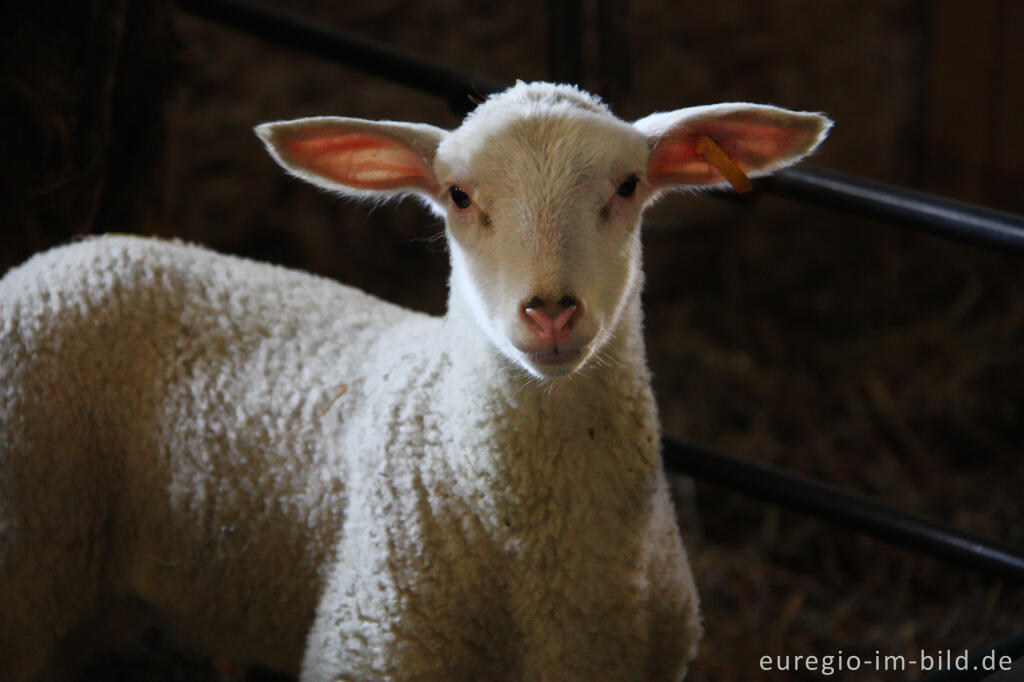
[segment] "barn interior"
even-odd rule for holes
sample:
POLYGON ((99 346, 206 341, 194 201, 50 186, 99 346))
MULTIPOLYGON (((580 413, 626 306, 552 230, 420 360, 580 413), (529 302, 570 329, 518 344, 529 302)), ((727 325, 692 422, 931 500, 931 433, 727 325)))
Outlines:
MULTIPOLYGON (((985 537, 1024 547, 1024 466, 1024 274, 1020 250, 947 239, 880 219, 757 190, 747 199, 712 193, 670 196, 648 212, 645 223, 645 333, 665 434, 808 477, 985 537)), ((460 118, 446 99, 260 38, 167 0, 40 1, 8 7, 1 31, 4 152, 0 183, 0 274, 36 252, 89 235, 117 232, 175 238, 324 275, 413 309, 443 314, 448 264, 439 221, 413 202, 374 209, 340 200, 281 174, 251 130, 262 121, 328 114, 456 126, 460 118)), ((837 123, 811 165, 1024 215, 1024 95, 1024 5, 1007 0, 824 3, 813 0, 720 0, 714 3, 588 0, 512 3, 388 0, 349 3, 261 0, 260 5, 506 84, 518 79, 571 81, 602 95, 620 117, 631 121, 654 111, 724 101, 751 101, 826 113, 837 123)), ((862 656, 973 649, 1024 628, 1021 583, 974 571, 764 503, 720 485, 678 477, 680 515, 703 603, 707 634, 688 678, 700 682, 752 679, 819 680, 820 671, 762 671, 762 655, 855 653, 862 656)), ((82 680, 214 680, 210 663, 154 632, 90 666, 82 680)), ((267 672, 251 671, 248 679, 278 679, 267 672)), ((835 679, 865 679, 861 673, 839 672, 835 679)))

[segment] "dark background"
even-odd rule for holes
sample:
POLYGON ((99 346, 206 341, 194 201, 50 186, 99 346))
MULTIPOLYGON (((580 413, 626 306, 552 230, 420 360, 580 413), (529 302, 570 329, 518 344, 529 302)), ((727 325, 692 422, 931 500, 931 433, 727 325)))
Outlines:
MULTIPOLYGON (((649 212, 645 230, 649 354, 666 433, 805 474, 989 536, 1024 544, 1021 454, 1024 439, 1024 271, 1020 259, 765 195, 751 204, 706 197, 673 197, 649 212)), ((165 0, 42 1, 7 9, 1 34, 0 271, 76 235, 114 231, 173 236, 323 274, 416 309, 443 312, 447 266, 439 223, 410 202, 373 210, 338 200, 284 176, 262 149, 250 128, 265 120, 328 114, 458 125, 445 102, 191 18, 165 0)), ((1024 4, 1006 0, 828 3, 817 0, 720 0, 696 3, 637 0, 602 46, 598 0, 584 2, 582 86, 605 92, 623 119, 695 104, 741 100, 826 112, 837 124, 813 163, 1023 214, 1024 4)), ((757 668, 761 655, 898 654, 977 647, 1024 627, 1024 598, 1017 589, 700 484, 681 512, 704 605, 707 635, 692 674, 694 680, 821 679, 820 673, 767 675, 757 668)), ((549 78, 547 5, 537 0, 522 3, 300 0, 277 7, 499 80, 549 78)), ((157 657, 157 665, 116 663, 92 672, 94 679, 186 679, 178 657, 157 657)))

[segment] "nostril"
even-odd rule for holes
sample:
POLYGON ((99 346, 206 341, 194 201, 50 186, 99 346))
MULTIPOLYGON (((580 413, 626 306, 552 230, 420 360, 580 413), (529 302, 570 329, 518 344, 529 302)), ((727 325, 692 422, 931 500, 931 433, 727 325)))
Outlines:
POLYGON ((525 304, 525 309, 538 309, 544 307, 544 302, 539 296, 535 296, 525 304))
POLYGON ((568 295, 559 300, 559 306, 563 309, 558 317, 559 329, 571 330, 583 315, 583 306, 582 302, 572 296, 568 295))

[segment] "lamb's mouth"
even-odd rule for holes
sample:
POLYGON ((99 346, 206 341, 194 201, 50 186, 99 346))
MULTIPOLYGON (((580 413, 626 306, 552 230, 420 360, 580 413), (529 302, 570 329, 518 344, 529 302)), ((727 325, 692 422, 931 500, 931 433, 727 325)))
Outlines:
POLYGON ((563 365, 568 363, 577 361, 582 353, 582 348, 559 348, 555 347, 541 352, 528 353, 527 356, 531 362, 542 365, 563 365))

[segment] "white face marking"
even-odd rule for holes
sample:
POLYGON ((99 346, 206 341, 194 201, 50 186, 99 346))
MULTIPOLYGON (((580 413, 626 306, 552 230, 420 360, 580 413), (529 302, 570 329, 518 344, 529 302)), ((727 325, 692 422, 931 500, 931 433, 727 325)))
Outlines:
POLYGON ((569 375, 602 351, 617 328, 628 302, 637 296, 641 278, 638 227, 643 206, 666 190, 718 186, 725 181, 695 146, 699 136, 712 137, 751 178, 797 162, 817 147, 832 123, 821 115, 746 103, 727 103, 652 114, 630 125, 614 117, 599 100, 570 86, 521 82, 484 102, 452 133, 430 125, 331 117, 319 117, 262 124, 257 131, 276 160, 293 174, 329 190, 370 200, 412 195, 446 218, 453 270, 451 291, 464 302, 485 336, 508 358, 540 379, 569 375))
POLYGON ((648 152, 645 138, 628 125, 608 115, 575 110, 568 114, 545 112, 482 126, 456 130, 439 148, 435 165, 447 203, 447 220, 453 271, 453 287, 464 299, 484 333, 505 356, 537 377, 550 379, 573 373, 599 352, 613 332, 629 297, 635 294, 640 278, 639 220, 645 196, 642 178, 648 152), (523 313, 523 305, 532 299, 550 302, 565 301, 569 296, 579 307, 567 335, 556 343, 538 335, 523 313), (634 175, 642 180, 633 196, 620 196, 616 190, 634 175), (453 200, 448 189, 458 187, 453 200))

